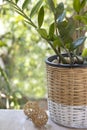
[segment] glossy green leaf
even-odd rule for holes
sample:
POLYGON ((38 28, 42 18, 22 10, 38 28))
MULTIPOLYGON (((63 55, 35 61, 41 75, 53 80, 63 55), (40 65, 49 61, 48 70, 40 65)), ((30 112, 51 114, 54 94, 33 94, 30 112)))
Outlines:
POLYGON ((45 39, 47 39, 47 33, 45 29, 39 29, 37 30, 41 36, 42 37, 45 39))
POLYGON ((66 15, 65 11, 60 15, 59 16, 56 21, 58 22, 62 22, 65 17, 65 13, 66 15))
POLYGON ((43 1, 41 0, 39 0, 36 4, 32 9, 30 15, 30 17, 33 17, 36 13, 40 7, 43 1))
POLYGON ((58 18, 58 17, 62 15, 64 11, 64 4, 62 2, 58 4, 55 10, 55 16, 57 20, 58 18))
POLYGON ((38 14, 38 24, 39 28, 42 26, 44 18, 44 8, 43 5, 40 9, 40 10, 38 14))
POLYGON ((59 32, 60 35, 63 40, 67 38, 66 28, 67 26, 67 22, 65 21, 61 22, 60 22, 57 24, 59 32))
POLYGON ((80 0, 73 0, 73 7, 78 14, 80 11, 81 5, 80 4, 80 0))
POLYGON ((54 34, 55 28, 55 27, 54 23, 52 23, 49 28, 49 37, 52 38, 54 34))
POLYGON ((22 6, 22 9, 25 9, 27 7, 31 0, 25 0, 22 6))
POLYGON ((48 0, 48 3, 50 8, 53 13, 55 13, 55 6, 53 0, 48 0))
POLYGON ((73 41, 72 36, 72 35, 74 31, 74 24, 72 20, 68 21, 64 21, 60 22, 57 24, 59 32, 60 35, 63 40, 63 42, 66 43, 64 44, 69 43, 73 41))
POLYGON ((72 47, 73 50, 77 48, 85 42, 86 38, 87 37, 81 37, 79 38, 75 41, 71 44, 73 44, 73 49, 72 47))
POLYGON ((76 28, 75 29, 75 24, 73 19, 72 18, 68 20, 68 23, 66 29, 65 27, 66 30, 68 35, 71 36, 72 36, 76 28))

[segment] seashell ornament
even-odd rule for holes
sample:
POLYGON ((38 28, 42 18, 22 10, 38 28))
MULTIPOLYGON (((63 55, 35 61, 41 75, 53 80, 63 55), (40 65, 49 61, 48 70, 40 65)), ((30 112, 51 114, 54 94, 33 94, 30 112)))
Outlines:
POLYGON ((24 112, 27 117, 28 115, 28 119, 29 117, 35 125, 35 126, 40 127, 44 126, 44 124, 45 126, 48 120, 48 116, 46 112, 42 109, 40 108, 37 102, 28 101, 25 105, 24 108, 24 112))

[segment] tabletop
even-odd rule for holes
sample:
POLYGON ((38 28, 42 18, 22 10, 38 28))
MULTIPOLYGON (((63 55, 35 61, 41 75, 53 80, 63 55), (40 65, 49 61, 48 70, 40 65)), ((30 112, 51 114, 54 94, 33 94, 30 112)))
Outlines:
MULTIPOLYGON (((58 125, 51 121, 49 115, 47 111, 48 117, 48 121, 46 125, 47 126, 45 126, 41 128, 39 128, 35 127, 33 123, 28 119, 27 118, 24 113, 23 110, 7 110, 1 109, 0 112, 0 130, 84 130, 82 129, 78 129, 68 128, 58 125)), ((86 130, 87 130, 87 129, 83 129, 86 130)))

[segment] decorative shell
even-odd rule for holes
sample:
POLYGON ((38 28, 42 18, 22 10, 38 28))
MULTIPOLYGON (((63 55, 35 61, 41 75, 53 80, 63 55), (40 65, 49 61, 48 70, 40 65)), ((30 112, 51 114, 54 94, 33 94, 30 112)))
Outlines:
POLYGON ((38 115, 39 107, 37 102, 33 102, 29 101, 25 104, 24 108, 24 112, 26 116, 27 115, 30 119, 31 117, 31 119, 38 115))
POLYGON ((44 124, 45 126, 48 120, 48 117, 45 111, 41 109, 39 109, 38 114, 36 118, 32 118, 32 120, 35 125, 35 126, 40 127, 44 126, 44 124))
POLYGON ((48 117, 46 112, 42 109, 40 108, 37 102, 33 102, 29 101, 25 104, 24 109, 25 116, 26 114, 32 121, 35 125, 35 126, 40 127, 44 126, 47 122, 48 121, 48 117))

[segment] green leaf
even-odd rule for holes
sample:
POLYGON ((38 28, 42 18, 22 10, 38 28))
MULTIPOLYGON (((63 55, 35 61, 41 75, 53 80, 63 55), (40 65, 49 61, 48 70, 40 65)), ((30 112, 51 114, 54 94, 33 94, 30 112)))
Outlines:
POLYGON ((87 0, 82 0, 81 3, 81 9, 85 7, 84 6, 86 5, 87 0))
POLYGON ((44 18, 44 10, 43 5, 40 9, 38 16, 38 24, 39 28, 42 26, 44 18))
POLYGON ((57 23, 58 28, 59 32, 60 35, 63 40, 63 42, 66 43, 64 44, 69 43, 73 41, 72 36, 72 35, 74 31, 74 24, 72 20, 68 21, 64 21, 57 23))
POLYGON ((73 46, 72 42, 67 42, 69 43, 66 43, 65 47, 70 51, 73 51, 73 46))
POLYGON ((75 23, 73 19, 72 18, 68 20, 68 23, 65 29, 66 29, 67 34, 70 36, 72 36, 76 28, 75 27, 75 23))
POLYGON ((55 28, 55 27, 54 23, 52 23, 49 28, 49 37, 52 38, 54 34, 55 28))
POLYGON ((80 4, 80 0, 73 0, 73 7, 78 14, 80 11, 81 5, 80 4))
POLYGON ((33 17, 36 12, 37 12, 41 5, 43 1, 41 0, 39 0, 36 4, 32 9, 30 15, 30 17, 33 17))
POLYGON ((53 45, 55 48, 58 47, 63 47, 61 39, 58 37, 57 37, 55 41, 54 39, 53 45))
POLYGON ((86 38, 87 37, 81 37, 79 38, 75 41, 72 43, 73 47, 72 50, 73 48, 73 50, 77 48, 85 42, 86 38))
POLYGON ((54 48, 58 47, 58 41, 56 39, 53 43, 54 48))
POLYGON ((15 0, 16 4, 19 0, 15 0))
POLYGON ((22 9, 25 9, 28 5, 31 0, 25 0, 22 6, 22 9))
POLYGON ((0 41, 0 47, 7 46, 6 43, 5 43, 2 41, 0 41))
POLYGON ((55 13, 55 6, 53 0, 48 0, 48 3, 50 8, 53 13, 55 13))
POLYGON ((68 22, 65 21, 57 23, 57 28, 58 26, 59 33, 64 42, 66 42, 67 35, 66 31, 67 23, 68 22))
POLYGON ((36 30, 38 31, 42 38, 47 39, 47 33, 45 29, 40 29, 36 30))
POLYGON ((87 14, 83 15, 75 15, 74 18, 76 20, 78 20, 84 23, 85 24, 87 24, 87 14))
POLYGON ((82 16, 80 15, 75 15, 74 18, 76 20, 81 20, 82 18, 82 16))
POLYGON ((64 4, 62 2, 58 4, 55 10, 55 16, 57 20, 58 18, 58 17, 62 15, 64 11, 64 4))

